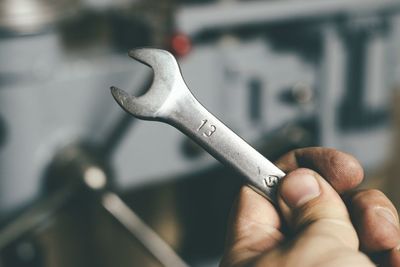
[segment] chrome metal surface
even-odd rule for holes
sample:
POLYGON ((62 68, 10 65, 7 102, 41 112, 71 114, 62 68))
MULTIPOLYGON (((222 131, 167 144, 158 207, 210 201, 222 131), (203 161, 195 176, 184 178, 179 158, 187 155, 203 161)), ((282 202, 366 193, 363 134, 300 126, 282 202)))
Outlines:
POLYGON ((147 48, 143 48, 130 51, 129 56, 151 67, 155 73, 153 83, 147 93, 142 96, 134 97, 122 90, 115 87, 111 88, 112 94, 121 107, 134 116, 146 120, 162 121, 172 125, 190 137, 216 158, 227 165, 231 166, 245 176, 250 186, 274 203, 276 187, 279 181, 285 174, 278 168, 237 135, 203 107, 190 92, 183 79, 178 65, 174 57, 168 52, 163 50, 147 48))

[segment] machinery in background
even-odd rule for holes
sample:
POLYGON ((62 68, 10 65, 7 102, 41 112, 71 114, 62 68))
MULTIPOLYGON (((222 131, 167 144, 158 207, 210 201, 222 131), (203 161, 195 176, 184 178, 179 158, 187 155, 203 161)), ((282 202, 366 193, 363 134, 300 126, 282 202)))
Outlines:
POLYGON ((398 82, 398 58, 394 56, 398 48, 398 1, 386 1, 378 3, 374 1, 278 1, 274 2, 262 1, 236 2, 195 6, 179 9, 177 13, 177 30, 193 43, 193 49, 183 60, 183 70, 191 83, 196 83, 192 88, 199 88, 202 83, 204 88, 213 88, 216 82, 220 85, 214 95, 200 88, 198 93, 204 95, 205 103, 215 102, 215 112, 224 114, 230 125, 234 125, 239 132, 250 137, 254 131, 268 133, 290 122, 312 121, 314 129, 301 128, 307 132, 314 131, 315 144, 337 148, 355 155, 367 169, 375 169, 384 159, 390 144, 389 104, 393 90, 398 82), (207 60, 210 67, 200 72, 197 68, 204 65, 207 60))
MULTIPOLYGON (((120 192, 135 210, 143 211, 150 201, 163 201, 171 204, 164 213, 157 208, 149 212, 161 228, 170 224, 160 214, 167 214, 175 226, 166 231, 177 233, 167 241, 178 250, 191 265, 212 266, 218 259, 228 207, 240 180, 227 170, 223 170, 216 161, 175 130, 158 123, 142 123, 126 116, 113 101, 108 88, 113 84, 123 88, 132 88, 132 94, 140 94, 141 88, 147 88, 149 71, 125 57, 130 47, 153 46, 168 48, 179 57, 183 73, 189 86, 203 103, 229 126, 272 159, 291 148, 315 145, 330 146, 355 154, 369 171, 381 164, 389 153, 391 128, 389 107, 392 90, 398 82, 399 59, 395 57, 400 38, 399 0, 287 1, 166 1, 162 4, 155 1, 43 1, 6 0, 1 2, 0 76, 0 212, 3 227, 0 233, 4 266, 10 266, 19 260, 28 259, 23 266, 45 266, 50 261, 30 256, 46 254, 36 236, 28 233, 42 231, 58 211, 71 202, 80 212, 72 214, 86 218, 87 209, 79 210, 80 202, 75 199, 76 192, 90 197, 78 197, 82 202, 98 203, 120 221, 129 213, 115 197, 107 198, 104 190, 120 192), (134 203, 141 197, 130 196, 132 192, 146 186, 165 187, 172 183, 173 193, 158 192, 144 198, 142 206, 134 203), (119 215, 106 208, 111 198, 122 211, 119 215), (211 229, 212 235, 196 234, 200 224, 211 229), (221 182, 233 179, 231 189, 222 193, 221 182), (150 196, 173 195, 168 202, 150 196), (202 201, 205 189, 211 192, 209 201, 202 201), (205 242, 217 244, 206 247, 205 242), (176 237, 186 234, 191 237, 176 237)), ((98 261, 81 263, 88 266, 98 261)), ((92 247, 92 254, 100 257, 92 247)), ((87 223, 83 218, 78 225, 87 223)))

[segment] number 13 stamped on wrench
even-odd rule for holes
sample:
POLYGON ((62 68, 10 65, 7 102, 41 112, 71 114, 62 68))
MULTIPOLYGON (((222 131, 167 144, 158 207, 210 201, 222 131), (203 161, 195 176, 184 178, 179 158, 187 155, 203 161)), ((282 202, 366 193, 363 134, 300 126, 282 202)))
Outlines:
POLYGON ((153 82, 149 90, 142 96, 134 97, 115 87, 111 87, 112 95, 121 107, 127 112, 140 119, 165 122, 177 128, 196 142, 217 159, 223 163, 234 168, 247 178, 247 183, 256 191, 274 203, 276 198, 275 193, 279 180, 286 174, 237 135, 203 107, 190 92, 182 77, 180 69, 174 57, 168 52, 164 50, 148 48, 141 48, 129 51, 129 56, 151 67, 154 72, 153 82))

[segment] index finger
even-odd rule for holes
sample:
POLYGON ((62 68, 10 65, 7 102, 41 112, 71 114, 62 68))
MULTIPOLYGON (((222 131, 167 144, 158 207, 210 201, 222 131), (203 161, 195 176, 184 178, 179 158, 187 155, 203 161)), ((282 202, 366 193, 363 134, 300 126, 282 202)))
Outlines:
POLYGON ((363 169, 357 159, 350 155, 331 148, 312 147, 308 148, 297 149, 289 152, 276 161, 276 165, 285 172, 289 172, 299 168, 308 168, 317 172, 329 182, 338 193, 342 193, 355 188, 356 186, 360 184, 363 179, 364 175, 363 169))

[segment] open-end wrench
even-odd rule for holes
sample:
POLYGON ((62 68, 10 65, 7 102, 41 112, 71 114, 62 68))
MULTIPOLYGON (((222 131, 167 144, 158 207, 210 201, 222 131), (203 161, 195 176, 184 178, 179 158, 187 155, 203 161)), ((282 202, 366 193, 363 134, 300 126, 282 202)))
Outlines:
POLYGON ((217 159, 223 163, 232 167, 246 177, 249 185, 256 191, 275 203, 275 193, 278 182, 286 174, 273 164, 221 122, 201 105, 192 94, 183 80, 179 66, 174 57, 168 52, 164 50, 148 48, 142 48, 129 51, 129 56, 151 67, 154 72, 153 82, 150 88, 144 95, 137 97, 132 96, 122 90, 111 86, 112 95, 123 109, 134 116, 141 119, 165 122, 175 127, 191 138, 217 159))

